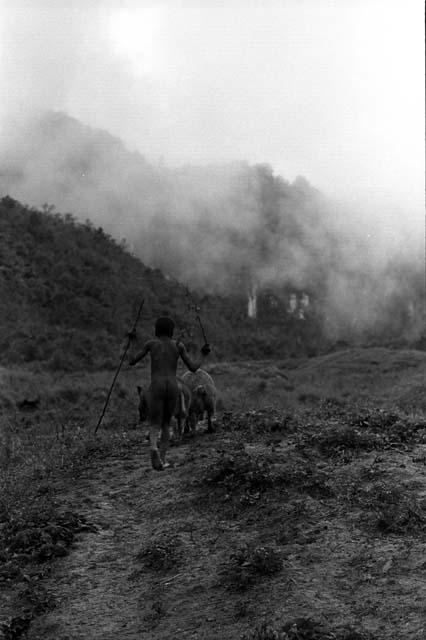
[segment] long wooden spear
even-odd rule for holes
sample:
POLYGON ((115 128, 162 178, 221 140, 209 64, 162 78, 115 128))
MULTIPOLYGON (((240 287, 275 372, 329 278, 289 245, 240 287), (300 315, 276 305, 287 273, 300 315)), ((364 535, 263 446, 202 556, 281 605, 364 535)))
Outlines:
POLYGON ((145 299, 143 299, 139 307, 136 318, 133 325, 132 330, 128 333, 128 337, 127 344, 123 353, 118 367, 109 390, 104 407, 95 429, 94 433, 96 434, 105 414, 111 395, 113 388, 123 363, 131 342, 131 335, 136 331, 136 327, 141 313, 144 305, 145 299))
POLYGON ((188 307, 193 309, 196 315, 196 320, 198 321, 203 337, 205 344, 209 343, 208 342, 203 324, 202 323, 200 315, 200 308, 196 305, 192 296, 187 286, 185 286, 186 295, 189 302, 188 307))
POLYGON ((209 343, 208 342, 204 328, 199 314, 197 312, 196 319, 197 319, 201 329, 205 344, 209 343))

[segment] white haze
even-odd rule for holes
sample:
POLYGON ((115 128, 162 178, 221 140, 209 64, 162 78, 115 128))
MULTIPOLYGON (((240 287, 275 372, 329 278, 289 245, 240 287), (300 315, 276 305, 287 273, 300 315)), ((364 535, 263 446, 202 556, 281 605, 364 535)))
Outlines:
POLYGON ((403 288, 410 290, 396 265, 409 264, 416 274, 422 271, 424 227, 424 68, 423 3, 418 0, 365 1, 333 0, 241 3, 129 2, 38 2, 4 2, 0 11, 1 165, 0 188, 30 204, 54 203, 59 210, 75 212, 134 244, 147 262, 171 269, 196 286, 229 290, 226 271, 219 268, 232 258, 233 265, 243 268, 249 262, 258 282, 287 281, 297 287, 308 286, 316 267, 312 258, 329 250, 330 234, 339 238, 339 269, 327 269, 325 298, 342 325, 356 317, 359 326, 369 325, 386 312, 386 300, 403 288), (255 235, 263 228, 258 195, 261 181, 252 164, 269 163, 275 177, 282 174, 289 193, 296 198, 295 177, 302 175, 325 195, 312 198, 304 212, 299 201, 277 209, 299 213, 311 250, 282 236, 278 244, 267 232, 268 258, 262 261, 246 236, 238 246, 228 229, 255 235), (32 118, 46 109, 65 112, 92 127, 104 129, 121 138, 128 149, 140 151, 147 160, 96 134, 94 144, 68 124, 57 138, 42 134, 32 118), (197 247, 189 246, 187 223, 191 223, 197 247), (161 235, 166 223, 174 229, 173 241, 161 235), (163 263, 166 245, 169 264, 163 263), (353 273, 362 274, 354 285, 353 273))
POLYGON ((333 336, 362 335, 366 329, 401 331, 408 337, 416 335, 421 328, 421 287, 422 265, 421 243, 398 231, 393 240, 381 231, 374 218, 363 225, 355 224, 354 208, 347 209, 327 199, 300 177, 291 184, 276 175, 270 166, 239 163, 220 165, 190 166, 174 169, 151 165, 140 154, 128 152, 119 140, 102 131, 92 129, 63 114, 49 112, 42 117, 29 120, 23 128, 13 127, 3 134, 0 155, 0 192, 40 206, 45 202, 53 202, 61 212, 71 211, 102 226, 116 237, 126 237, 131 249, 146 263, 176 277, 202 292, 248 294, 256 287, 277 286, 309 291, 321 308, 328 334, 333 336), (406 323, 409 305, 413 306, 415 318, 406 323))
POLYGON ((123 139, 127 146, 139 150, 150 159, 176 163, 217 162, 239 160, 269 163, 290 181, 301 174, 330 196, 392 209, 413 220, 423 207, 424 85, 423 1, 419 0, 331 0, 271 2, 169 2, 143 3, 15 1, 5 2, 0 13, 2 110, 18 116, 38 107, 64 111, 93 126, 104 128, 123 139))

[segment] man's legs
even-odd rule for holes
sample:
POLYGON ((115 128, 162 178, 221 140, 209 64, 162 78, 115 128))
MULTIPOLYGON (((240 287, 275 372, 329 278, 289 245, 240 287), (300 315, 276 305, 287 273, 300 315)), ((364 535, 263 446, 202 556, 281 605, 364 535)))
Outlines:
POLYGON ((152 467, 156 470, 163 470, 163 465, 157 443, 160 425, 151 423, 150 428, 150 452, 152 467))
POLYGON ((170 422, 175 410, 178 394, 177 381, 172 379, 168 380, 157 381, 151 384, 150 395, 150 447, 152 467, 158 471, 163 469, 170 438, 170 422), (161 429, 160 442, 160 447, 158 447, 158 434, 161 429))
POLYGON ((170 438, 170 422, 175 412, 179 396, 178 386, 175 380, 168 380, 166 383, 163 407, 163 417, 161 426, 160 447, 160 454, 161 460, 164 466, 167 451, 169 446, 170 438))
POLYGON ((161 461, 164 467, 167 463, 165 461, 167 451, 169 446, 170 438, 170 424, 163 421, 163 425, 161 427, 161 433, 160 437, 159 450, 161 461))
POLYGON ((150 392, 149 431, 150 452, 152 467, 156 470, 162 470, 163 466, 158 447, 158 436, 163 420, 163 400, 161 390, 151 386, 150 392))

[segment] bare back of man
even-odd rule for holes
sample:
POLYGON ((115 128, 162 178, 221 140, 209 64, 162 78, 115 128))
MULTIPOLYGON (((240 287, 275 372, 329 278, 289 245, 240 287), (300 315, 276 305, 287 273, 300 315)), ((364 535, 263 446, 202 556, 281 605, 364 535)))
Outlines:
POLYGON ((152 466, 157 470, 162 469, 165 463, 165 458, 170 438, 170 423, 177 403, 179 390, 176 375, 179 352, 176 342, 167 338, 158 338, 147 343, 151 359, 151 384, 149 390, 149 399, 151 458, 152 466), (157 436, 159 430, 161 431, 159 451, 157 445, 157 436))

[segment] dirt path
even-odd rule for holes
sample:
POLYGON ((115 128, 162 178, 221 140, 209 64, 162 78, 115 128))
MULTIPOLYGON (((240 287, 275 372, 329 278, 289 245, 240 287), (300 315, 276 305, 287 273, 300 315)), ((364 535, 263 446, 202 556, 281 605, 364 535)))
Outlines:
MULTIPOLYGON (((199 435, 192 443, 172 448, 169 456, 172 466, 161 474, 150 469, 147 446, 139 445, 132 451, 95 462, 84 472, 72 488, 64 487, 66 506, 84 515, 98 530, 81 534, 68 556, 58 561, 46 580, 46 588, 55 599, 55 608, 32 622, 28 640, 185 640, 235 640, 265 619, 276 625, 298 617, 313 618, 331 629, 349 627, 373 634, 359 636, 383 640, 423 640, 426 627, 423 604, 426 592, 423 576, 426 542, 424 536, 416 537, 391 535, 386 537, 359 526, 359 513, 345 507, 327 489, 327 477, 337 488, 346 478, 386 474, 415 482, 423 496, 426 490, 425 445, 406 452, 386 452, 380 459, 375 451, 355 458, 351 462, 336 468, 334 462, 318 459, 314 471, 316 481, 293 493, 290 484, 271 487, 259 495, 255 490, 235 495, 236 503, 218 486, 203 492, 190 484, 193 477, 201 478, 215 451, 229 447, 229 434, 199 435), (233 553, 244 544, 279 546, 283 555, 283 570, 275 576, 259 576, 247 590, 230 589, 220 572, 233 553), (169 568, 157 570, 147 568, 139 555, 151 540, 159 541, 164 534, 176 534, 181 552, 169 568)), ((301 458, 288 436, 270 443, 258 442, 245 446, 250 455, 273 455, 277 469, 296 471, 301 458)))
MULTIPOLYGON (((98 532, 81 535, 76 545, 67 558, 57 564, 49 579, 48 589, 53 592, 56 602, 54 610, 34 623, 28 636, 30 640, 86 639, 140 638, 151 637, 152 620, 150 584, 139 577, 136 589, 133 574, 136 568, 135 557, 151 534, 156 521, 152 519, 152 501, 172 500, 173 487, 171 479, 175 469, 159 474, 149 468, 146 446, 143 450, 128 454, 126 458, 111 458, 105 460, 94 469, 88 469, 79 480, 77 484, 65 497, 65 502, 81 513, 98 528, 98 532)), ((173 459, 176 464, 185 453, 185 449, 174 449, 173 459)))
MULTIPOLYGON (((236 524, 221 523, 212 512, 200 519, 192 507, 193 496, 187 495, 188 471, 193 455, 191 451, 194 443, 171 448, 169 455, 171 467, 160 473, 150 469, 148 446, 139 446, 124 456, 108 458, 94 464, 82 474, 72 489, 67 489, 63 497, 66 507, 78 512, 97 527, 97 532, 80 534, 67 557, 56 562, 44 585, 55 601, 54 609, 33 621, 27 640, 88 640, 145 639, 228 638, 239 637, 241 626, 237 621, 235 634, 229 620, 234 605, 227 603, 222 593, 215 595, 216 571, 214 554, 209 550, 220 534, 222 544, 229 546, 228 530, 232 534, 236 524), (184 559, 169 570, 148 570, 137 556, 150 540, 157 540, 167 533, 177 534, 184 547, 184 559), (226 633, 222 631, 222 617, 228 611, 226 633)), ((196 446, 209 446, 210 437, 200 436, 196 446)))

